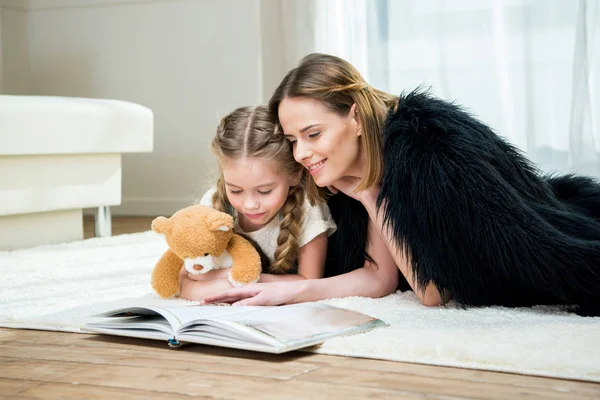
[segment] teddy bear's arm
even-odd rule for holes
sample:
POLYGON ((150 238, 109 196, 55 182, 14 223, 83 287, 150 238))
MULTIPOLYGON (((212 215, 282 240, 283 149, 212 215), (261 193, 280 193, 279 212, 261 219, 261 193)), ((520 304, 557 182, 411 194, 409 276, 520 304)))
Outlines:
POLYGON ((172 251, 168 249, 159 260, 154 269, 152 274, 151 283, 154 290, 163 298, 169 298, 179 293, 179 274, 180 270, 183 265, 183 261, 172 251))
POLYGON ((249 241, 238 235, 234 234, 227 249, 231 255, 233 260, 233 265, 230 272, 229 280, 233 286, 241 286, 246 284, 258 282, 262 270, 261 265, 261 259, 259 254, 249 241))

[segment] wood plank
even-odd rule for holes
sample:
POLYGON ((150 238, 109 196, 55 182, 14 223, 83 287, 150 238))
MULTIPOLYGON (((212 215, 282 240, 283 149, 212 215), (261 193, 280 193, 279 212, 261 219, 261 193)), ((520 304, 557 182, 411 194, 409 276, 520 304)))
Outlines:
MULTIPOLYGON (((307 397, 314 399, 342 398, 346 399, 365 398, 422 398, 423 394, 400 389, 393 390, 375 387, 360 387, 352 384, 348 385, 331 384, 326 382, 291 380, 282 380, 226 374, 200 373, 186 370, 174 370, 151 367, 135 367, 116 365, 109 367, 96 364, 38 360, 33 364, 30 360, 2 357, 0 361, 0 378, 9 379, 23 379, 65 384, 94 385, 112 388, 119 388, 191 395, 199 394, 223 398, 240 399, 256 398, 265 399, 293 399, 307 397)), ((252 364, 248 363, 248 368, 252 368, 252 364)))
POLYGON ((0 378, 0 393, 2 393, 2 397, 8 399, 12 399, 16 398, 20 394, 34 386, 38 386, 37 382, 19 380, 11 379, 4 379, 0 378))
MULTIPOLYGON (((74 346, 78 347, 80 352, 91 352, 96 357, 99 350, 112 352, 125 358, 153 357, 176 365, 182 351, 186 360, 201 365, 200 369, 216 372, 231 369, 233 375, 237 370, 241 374, 245 373, 245 364, 251 365, 247 370, 252 371, 256 368, 265 371, 265 377, 281 378, 283 376, 290 378, 301 372, 303 367, 313 372, 320 367, 329 367, 339 369, 349 377, 360 375, 366 370, 391 373, 419 383, 425 378, 456 381, 458 385, 469 386, 471 382, 488 383, 512 387, 512 393, 519 393, 523 387, 531 392, 537 389, 552 390, 564 394, 564 398, 568 398, 570 393, 593 397, 598 395, 599 384, 475 370, 470 370, 376 360, 334 356, 295 352, 282 355, 273 355, 207 346, 189 346, 178 349, 168 349, 155 341, 105 336, 95 336, 54 332, 46 332, 40 337, 36 331, 16 331, 21 333, 18 340, 0 347, 0 354, 4 353, 3 347, 14 348, 33 346, 63 347, 70 348, 74 346), (268 371, 279 370, 284 371, 280 375, 268 371), (215 362, 215 367, 204 367, 215 362), (257 362, 264 364, 257 367, 257 362)), ((73 359, 74 355, 57 355, 48 353, 53 357, 65 360, 73 359)), ((49 358, 34 354, 32 358, 49 358)))
MULTIPOLYGON (((113 217, 111 223, 113 236, 114 235, 134 233, 147 231, 151 229, 151 222, 156 217, 113 217)), ((85 239, 95 237, 95 224, 93 216, 84 216, 83 220, 84 236, 85 239)))
POLYGON ((202 373, 217 373, 261 377, 277 379, 288 379, 320 368, 314 364, 275 359, 267 360, 237 358, 211 354, 206 354, 199 351, 186 351, 178 349, 134 348, 116 348, 69 346, 58 346, 43 344, 27 344, 9 343, 0 345, 0 357, 19 358, 33 360, 59 361, 110 365, 165 368, 171 370, 184 370, 202 373))
POLYGON ((159 342, 132 338, 70 334, 59 332, 48 332, 40 338, 35 331, 17 331, 22 333, 15 342, 20 346, 35 344, 112 348, 121 350, 128 354, 138 350, 146 355, 149 351, 157 351, 158 357, 170 357, 174 353, 181 351, 188 353, 200 354, 205 357, 260 360, 275 363, 281 368, 296 367, 295 363, 308 364, 313 367, 318 366, 327 366, 352 369, 364 369, 443 379, 456 379, 469 381, 495 383, 507 385, 548 388, 566 392, 577 387, 586 387, 592 390, 597 390, 600 384, 595 383, 556 379, 488 371, 463 369, 359 358, 325 355, 302 352, 294 352, 281 355, 274 355, 208 346, 192 345, 177 349, 168 349, 159 342))
MULTIPOLYGON (((365 359, 337 356, 332 356, 326 361, 326 365, 336 368, 365 370, 394 373, 409 376, 427 377, 437 379, 452 379, 470 382, 492 383, 496 384, 548 389, 567 393, 571 391, 579 391, 600 397, 600 383, 587 382, 534 376, 488 371, 443 367, 428 365, 369 359, 365 359)), ((312 364, 320 364, 318 359, 309 359, 312 364)))
POLYGON ((130 358, 149 357, 158 359, 162 362, 179 363, 182 358, 211 369, 215 372, 221 369, 229 370, 244 366, 251 360, 253 366, 252 370, 258 376, 265 376, 281 379, 287 379, 293 376, 307 372, 318 367, 314 364, 304 361, 309 358, 310 354, 297 352, 278 355, 223 348, 213 346, 189 345, 174 349, 170 348, 160 341, 133 338, 69 333, 61 332, 43 332, 32 330, 13 330, 19 333, 18 338, 8 343, 0 343, 0 355, 8 355, 15 351, 29 348, 39 350, 41 354, 36 354, 34 350, 29 354, 33 357, 47 358, 50 354, 54 357, 61 357, 60 352, 57 348, 66 349, 65 362, 75 347, 80 353, 73 353, 73 357, 89 352, 90 356, 102 356, 111 357, 111 353, 122 358, 130 358), (47 353, 51 348, 56 351, 47 353))
POLYGON ((540 387, 515 386, 495 383, 471 381, 466 384, 460 380, 436 377, 420 376, 418 380, 404 374, 374 370, 333 367, 324 367, 300 376, 296 379, 311 382, 336 383, 340 385, 357 385, 364 388, 369 387, 390 390, 404 390, 415 393, 456 396, 465 396, 470 398, 493 399, 503 399, 510 398, 515 395, 524 396, 540 396, 546 399, 562 399, 566 396, 570 399, 579 399, 600 398, 600 390, 587 388, 575 388, 566 392, 540 387))
POLYGON ((20 336, 19 332, 21 331, 17 330, 4 328, 0 328, 0 343, 12 341, 16 339, 20 336))
MULTIPOLYGON (((159 393, 147 391, 127 389, 121 388, 117 389, 100 387, 96 385, 64 384, 49 383, 30 380, 10 379, 0 379, 0 392, 4 398, 17 399, 83 399, 91 400, 111 398, 115 398, 121 400, 142 400, 147 399, 176 400, 187 399, 189 396, 166 393, 159 393)), ((200 396, 193 396, 198 399, 211 399, 214 397, 200 396)))
MULTIPOLYGON (((219 347, 191 344, 175 349, 170 348, 160 341, 116 336, 48 331, 25 330, 12 330, 18 333, 12 343, 24 346, 34 344, 42 344, 58 346, 71 346, 112 348, 127 351, 131 351, 135 349, 141 349, 145 352, 152 351, 166 352, 161 354, 171 354, 178 351, 193 352, 220 357, 226 357, 276 362, 280 365, 290 362, 300 362, 311 357, 322 357, 326 358, 334 356, 321 355, 305 352, 292 352, 278 355, 219 347)), ((0 328, 0 333, 4 330, 12 331, 11 329, 0 328)))

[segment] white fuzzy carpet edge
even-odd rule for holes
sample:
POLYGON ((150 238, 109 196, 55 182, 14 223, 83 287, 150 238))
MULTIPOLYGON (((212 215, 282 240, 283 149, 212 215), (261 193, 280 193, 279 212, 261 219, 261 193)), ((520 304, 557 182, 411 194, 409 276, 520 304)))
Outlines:
MULTIPOLYGON (((320 353, 436 365, 586 380, 600 382, 600 318, 585 318, 544 307, 519 309, 511 309, 499 307, 462 310, 451 305, 445 308, 427 308, 419 304, 413 293, 398 293, 379 299, 354 297, 328 300, 330 304, 356 310, 382 319, 390 325, 367 333, 329 340, 313 351, 320 353)), ((144 302, 165 302, 152 293, 148 278, 155 263, 166 248, 163 238, 151 232, 139 233, 0 253, 0 326, 5 327, 77 332, 90 316, 111 307, 137 302, 142 298, 144 302)))

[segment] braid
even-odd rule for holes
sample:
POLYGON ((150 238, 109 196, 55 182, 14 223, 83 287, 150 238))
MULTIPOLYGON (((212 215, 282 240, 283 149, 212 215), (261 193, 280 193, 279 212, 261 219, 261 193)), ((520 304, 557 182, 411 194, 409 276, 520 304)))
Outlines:
POLYGON ((216 187, 216 191, 213 195, 212 200, 213 207, 217 210, 222 212, 229 213, 230 205, 226 195, 226 190, 224 180, 222 175, 218 180, 216 187))
POLYGON ((300 224, 303 214, 304 190, 299 186, 295 186, 291 188, 285 203, 282 208, 282 212, 284 217, 280 225, 280 233, 277 240, 277 248, 274 255, 275 261, 271 264, 270 273, 279 274, 289 273, 297 264, 298 241, 300 234, 300 224))

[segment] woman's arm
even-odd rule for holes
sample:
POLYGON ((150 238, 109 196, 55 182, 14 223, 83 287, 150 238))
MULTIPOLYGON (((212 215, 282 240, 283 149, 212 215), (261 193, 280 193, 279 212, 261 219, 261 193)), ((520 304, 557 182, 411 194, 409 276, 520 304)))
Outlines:
POLYGON ((319 280, 313 282, 313 287, 301 301, 315 301, 329 298, 353 296, 360 296, 378 298, 392 293, 396 290, 398 283, 398 270, 388 250, 385 242, 379 233, 377 227, 373 222, 369 220, 368 231, 368 244, 367 253, 371 255, 374 263, 366 260, 363 267, 345 274, 319 280))
POLYGON ((371 221, 368 231, 369 252, 376 264, 366 261, 364 267, 341 275, 323 279, 311 279, 282 282, 260 283, 239 288, 233 288, 213 296, 205 297, 205 302, 227 302, 239 305, 279 305, 322 300, 331 298, 352 296, 381 297, 394 292, 397 286, 398 278, 398 269, 375 225, 371 221))
POLYGON ((391 230, 384 227, 383 213, 379 213, 376 204, 378 193, 373 190, 364 190, 360 200, 365 207, 370 217, 370 221, 375 224, 383 239, 389 252, 395 263, 421 302, 427 306, 437 306, 445 304, 438 290, 434 284, 430 282, 425 288, 418 287, 411 266, 409 256, 399 248, 391 230))
POLYGON ((355 189, 360 179, 353 177, 344 177, 337 181, 334 185, 328 188, 334 193, 341 192, 361 202, 369 214, 370 222, 375 226, 375 230, 380 234, 386 247, 386 252, 390 254, 396 265, 407 281, 420 301, 427 306, 438 306, 444 304, 442 297, 434 284, 430 282, 425 288, 418 287, 411 266, 410 260, 405 252, 399 248, 392 232, 385 224, 383 218, 383 214, 378 212, 376 201, 380 191, 380 186, 375 186, 356 193, 355 189))

